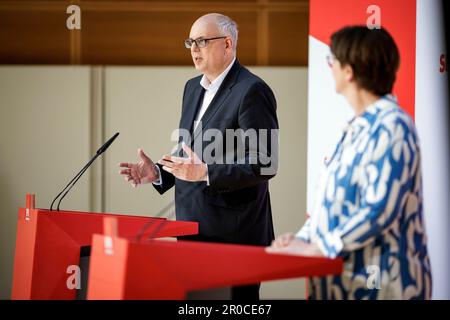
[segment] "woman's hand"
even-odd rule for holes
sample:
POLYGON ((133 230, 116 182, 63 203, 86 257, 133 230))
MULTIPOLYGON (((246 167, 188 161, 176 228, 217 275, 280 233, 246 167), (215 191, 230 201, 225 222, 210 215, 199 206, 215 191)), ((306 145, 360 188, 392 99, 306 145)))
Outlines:
POLYGON ((266 253, 281 254, 285 254, 303 256, 307 256, 324 257, 317 244, 313 243, 308 243, 302 240, 295 238, 294 234, 290 233, 286 233, 277 237, 276 239, 272 241, 272 245, 265 248, 266 253))
POLYGON ((289 232, 289 233, 282 234, 272 241, 271 247, 276 248, 282 248, 288 246, 295 238, 294 234, 289 232))

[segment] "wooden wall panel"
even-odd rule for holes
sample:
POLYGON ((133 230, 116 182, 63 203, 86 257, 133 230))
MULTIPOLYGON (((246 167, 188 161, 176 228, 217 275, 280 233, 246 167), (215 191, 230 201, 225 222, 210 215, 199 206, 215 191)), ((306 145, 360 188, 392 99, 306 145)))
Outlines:
POLYGON ((191 25, 199 16, 209 12, 221 12, 233 18, 239 26, 238 56, 241 62, 247 65, 284 65, 303 66, 307 64, 308 20, 308 0, 230 0, 226 1, 194 0, 177 0, 173 1, 143 0, 124 1, 120 0, 95 0, 61 1, 24 0, 8 1, 0 0, 0 64, 68 64, 121 65, 192 65, 189 52, 184 48, 182 41, 188 36, 191 25), (81 9, 81 30, 67 30, 66 25, 66 8, 71 4, 78 4, 81 9))
POLYGON ((29 63, 44 64, 70 64, 70 34, 65 25, 66 16, 65 9, 63 5, 60 10, 37 11, 29 10, 0 10, 0 63, 14 64, 21 63, 25 64, 29 63))
POLYGON ((307 12, 273 12, 269 14, 269 40, 270 44, 269 49, 269 65, 307 65, 308 40, 309 20, 309 16, 307 12))
MULTIPOLYGON (((193 21, 206 12, 110 12, 95 11, 85 13, 81 35, 81 63, 115 65, 119 64, 142 65, 150 64, 163 65, 191 65, 190 51, 184 48, 183 40, 189 37, 189 32, 193 21)), ((242 32, 238 42, 239 50, 239 57, 244 64, 256 64, 256 13, 249 12, 233 13, 233 17, 237 22, 242 32)))

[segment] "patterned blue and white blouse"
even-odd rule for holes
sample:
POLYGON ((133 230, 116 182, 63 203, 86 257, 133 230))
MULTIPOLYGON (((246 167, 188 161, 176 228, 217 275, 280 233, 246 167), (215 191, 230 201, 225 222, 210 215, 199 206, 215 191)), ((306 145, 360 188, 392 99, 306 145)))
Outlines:
POLYGON ((295 236, 305 241, 316 243, 325 256, 332 258, 342 257, 344 261, 344 269, 341 275, 309 279, 309 294, 311 299, 429 299, 431 295, 431 276, 430 263, 427 251, 427 240, 422 213, 423 208, 420 151, 417 134, 412 120, 409 115, 398 106, 394 97, 388 94, 368 107, 363 114, 352 119, 345 130, 332 156, 326 163, 319 182, 313 211, 303 227, 295 236))

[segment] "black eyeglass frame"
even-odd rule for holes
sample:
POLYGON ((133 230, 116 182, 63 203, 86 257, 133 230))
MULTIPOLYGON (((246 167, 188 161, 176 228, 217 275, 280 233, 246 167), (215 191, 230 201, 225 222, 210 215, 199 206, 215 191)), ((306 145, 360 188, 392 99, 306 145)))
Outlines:
POLYGON ((221 36, 217 37, 207 38, 193 39, 189 39, 191 38, 184 40, 184 42, 185 48, 190 49, 194 43, 198 48, 202 48, 206 47, 209 41, 219 39, 224 39, 228 37, 226 36, 221 36), (205 43, 201 45, 200 45, 199 42, 205 43))

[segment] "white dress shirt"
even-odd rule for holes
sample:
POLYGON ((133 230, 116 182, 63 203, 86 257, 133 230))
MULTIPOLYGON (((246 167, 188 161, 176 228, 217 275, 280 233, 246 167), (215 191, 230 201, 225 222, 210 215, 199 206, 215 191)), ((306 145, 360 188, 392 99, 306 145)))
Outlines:
POLYGON ((198 113, 194 122, 194 132, 203 116, 210 104, 217 92, 224 80, 230 70, 236 59, 235 57, 228 66, 217 78, 210 82, 208 78, 204 74, 199 84, 205 89, 205 93, 203 98, 202 105, 198 113))

